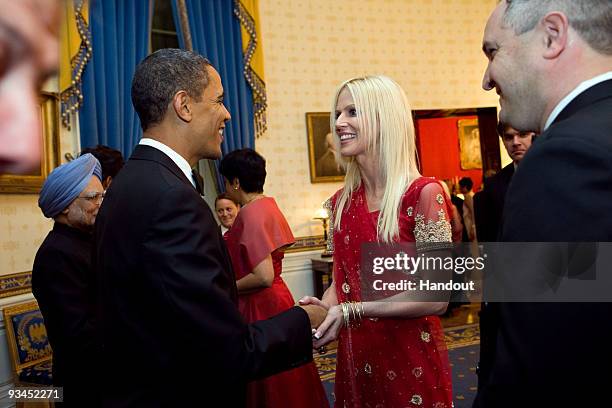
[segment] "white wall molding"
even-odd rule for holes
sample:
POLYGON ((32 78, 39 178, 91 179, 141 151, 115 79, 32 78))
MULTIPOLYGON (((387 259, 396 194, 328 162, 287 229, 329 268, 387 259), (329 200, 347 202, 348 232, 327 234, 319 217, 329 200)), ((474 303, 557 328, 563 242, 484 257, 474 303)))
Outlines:
POLYGON ((314 287, 312 269, 311 258, 320 254, 323 251, 319 249, 311 251, 287 253, 283 261, 283 271, 282 276, 296 301, 305 295, 314 296, 314 287))
POLYGON ((0 383, 0 408, 14 408, 16 405, 16 403, 8 398, 8 391, 13 388, 14 388, 14 383, 11 381, 7 382, 0 383))
MULTIPOLYGON (((35 299, 32 293, 28 292, 23 294, 18 295, 4 298, 0 298, 0 309, 1 311, 4 307, 24 302, 35 299)), ((3 317, 0 313, 0 328, 4 327, 1 322, 3 321, 3 317)))

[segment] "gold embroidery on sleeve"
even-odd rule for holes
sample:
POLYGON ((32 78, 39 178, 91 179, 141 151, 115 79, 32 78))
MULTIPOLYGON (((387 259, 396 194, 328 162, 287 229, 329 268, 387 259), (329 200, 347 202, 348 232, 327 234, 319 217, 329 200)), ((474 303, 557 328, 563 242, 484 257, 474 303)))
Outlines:
POLYGON ((438 211, 438 220, 436 221, 430 219, 425 222, 425 216, 422 214, 416 214, 415 219, 414 235, 418 251, 423 251, 448 248, 452 241, 452 231, 450 223, 446 218, 445 212, 442 209, 438 211))

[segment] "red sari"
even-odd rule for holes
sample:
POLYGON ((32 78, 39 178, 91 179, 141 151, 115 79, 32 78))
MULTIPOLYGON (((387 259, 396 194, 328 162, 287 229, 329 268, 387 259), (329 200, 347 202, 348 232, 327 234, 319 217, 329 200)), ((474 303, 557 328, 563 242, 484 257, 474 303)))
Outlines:
MULTIPOLYGON (((358 325, 341 329, 339 336, 335 392, 335 406, 355 408, 366 407, 402 408, 407 407, 450 408, 452 404, 451 373, 440 320, 436 315, 409 319, 391 318, 364 318, 358 325)), ((334 280, 338 302, 361 301, 361 281, 360 274, 361 242, 376 242, 376 228, 379 211, 369 212, 363 185, 353 193, 343 212, 340 229, 333 231, 334 255, 334 280)), ((451 232, 448 215, 450 208, 441 186, 432 185, 427 190, 430 196, 421 195, 424 186, 436 181, 422 177, 413 182, 403 196, 399 218, 400 236, 397 242, 416 242, 415 234, 420 241, 427 241, 425 231, 431 236, 441 236, 430 233, 442 225, 444 242, 451 242, 451 232)), ((339 192, 332 199, 332 208, 335 208, 339 192)))
MULTIPOLYGON (((254 268, 269 255, 273 256, 274 280, 272 286, 255 292, 239 295, 239 310, 248 322, 252 322, 269 318, 294 306, 295 302, 289 290, 281 277, 284 247, 295 242, 289 226, 273 198, 264 197, 244 206, 238 214, 231 229, 226 233, 225 237, 237 280, 252 272, 254 268)), ((314 363, 311 362, 303 366, 260 380, 249 382, 247 389, 247 407, 297 407, 301 408, 328 407, 328 402, 314 363)))

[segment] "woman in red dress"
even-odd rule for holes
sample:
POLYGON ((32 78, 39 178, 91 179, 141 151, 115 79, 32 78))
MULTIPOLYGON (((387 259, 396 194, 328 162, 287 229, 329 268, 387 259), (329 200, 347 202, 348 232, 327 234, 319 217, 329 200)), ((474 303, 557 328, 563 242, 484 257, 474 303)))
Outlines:
POLYGON ((403 90, 397 83, 384 76, 366 76, 345 81, 337 90, 331 124, 346 173, 345 184, 327 203, 330 210, 334 251, 334 269, 333 282, 321 300, 309 297, 301 299, 301 304, 314 303, 328 308, 327 319, 317 328, 315 348, 338 338, 338 348, 335 393, 335 407, 421 407, 450 408, 452 404, 451 375, 440 322, 437 316, 445 311, 447 304, 444 298, 437 302, 405 301, 373 301, 361 291, 362 280, 372 276, 372 271, 361 271, 361 244, 373 241, 385 244, 414 242, 418 253, 426 256, 430 251, 449 247, 451 242, 450 207, 441 185, 433 179, 422 177, 417 171, 414 132, 410 108, 403 90))
MULTIPOLYGON (((295 302, 281 275, 285 248, 295 242, 293 235, 287 222, 273 198, 264 196, 263 189, 266 175, 264 158, 250 148, 231 152, 223 158, 219 170, 225 178, 227 194, 233 199, 241 204, 241 208, 231 228, 225 235, 227 245, 234 269, 239 295, 239 310, 248 322, 267 319, 294 306, 295 302)), ((249 383, 247 390, 247 407, 253 408, 258 407, 276 408, 285 407, 299 407, 308 408, 329 406, 315 364, 311 362, 303 366, 260 380, 249 383)))

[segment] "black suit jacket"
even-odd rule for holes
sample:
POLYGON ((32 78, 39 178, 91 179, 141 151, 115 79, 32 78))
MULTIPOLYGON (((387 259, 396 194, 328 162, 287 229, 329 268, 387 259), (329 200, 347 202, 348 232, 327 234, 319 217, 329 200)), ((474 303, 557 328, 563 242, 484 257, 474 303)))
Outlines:
POLYGON ((271 319, 247 325, 237 310, 235 280, 222 238, 211 211, 178 167, 162 152, 151 147, 139 145, 108 191, 96 221, 94 263, 98 281, 99 319, 106 379, 103 405, 114 407, 243 406, 246 380, 268 375, 312 360, 312 344, 308 317, 302 309, 294 308, 271 319))
POLYGON ((68 407, 95 406, 99 367, 94 317, 94 295, 92 290, 91 250, 92 234, 56 222, 37 252, 32 269, 32 291, 39 305, 53 352, 53 385, 64 387, 64 405, 68 407))
POLYGON ((514 164, 510 163, 494 176, 485 181, 484 189, 474 195, 474 207, 476 222, 477 235, 479 242, 493 242, 497 241, 501 223, 506 193, 513 175, 514 175, 514 164))
MULTIPOLYGON (((483 190, 475 194, 474 201, 477 235, 479 243, 498 242, 506 193, 514 174, 514 166, 512 162, 495 175, 487 180, 483 190)), ((479 317, 481 338, 480 347, 480 359, 477 372, 481 389, 488 380, 491 370, 491 365, 494 359, 496 336, 497 338, 498 325, 495 320, 499 318, 498 304, 482 302, 479 317)))
MULTIPOLYGON (((501 237, 503 241, 536 241, 561 242, 612 241, 612 80, 608 80, 585 91, 572 101, 533 145, 514 175, 507 196, 501 237)), ((612 363, 612 349, 609 342, 612 337, 612 303, 499 303, 494 321, 497 325, 496 336, 491 361, 485 363, 491 367, 489 377, 480 386, 475 406, 488 407, 544 406, 549 407, 596 406, 596 402, 609 400, 610 374, 612 363)))

